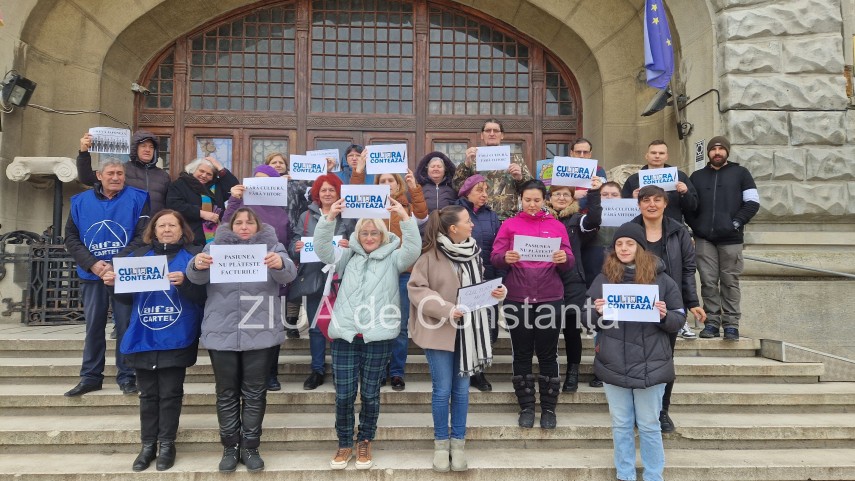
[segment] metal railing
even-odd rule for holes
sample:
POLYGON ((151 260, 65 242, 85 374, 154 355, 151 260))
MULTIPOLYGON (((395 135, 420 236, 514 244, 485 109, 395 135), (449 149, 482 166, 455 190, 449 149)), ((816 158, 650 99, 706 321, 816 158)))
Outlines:
POLYGON ((748 255, 743 255, 744 259, 787 267, 826 274, 830 275, 843 277, 851 279, 855 279, 855 274, 846 273, 825 269, 802 265, 786 262, 756 257, 748 255))

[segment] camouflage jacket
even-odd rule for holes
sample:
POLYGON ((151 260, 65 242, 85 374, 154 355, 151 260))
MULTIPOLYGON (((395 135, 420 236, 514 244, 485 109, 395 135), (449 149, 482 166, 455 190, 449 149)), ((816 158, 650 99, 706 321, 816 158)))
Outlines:
POLYGON ((497 215, 500 221, 514 216, 519 210, 519 197, 517 190, 523 183, 533 178, 521 154, 511 154, 511 162, 521 165, 522 177, 520 181, 515 181, 507 171, 500 171, 478 172, 474 162, 471 167, 467 167, 465 162, 459 164, 453 179, 453 188, 458 191, 462 185, 469 176, 479 173, 487 179, 488 187, 488 199, 487 204, 497 215))

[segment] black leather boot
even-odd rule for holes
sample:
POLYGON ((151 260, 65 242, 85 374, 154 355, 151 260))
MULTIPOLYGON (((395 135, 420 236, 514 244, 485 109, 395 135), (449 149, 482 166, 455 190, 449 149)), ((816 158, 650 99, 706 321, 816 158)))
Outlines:
POLYGON ((557 421, 555 413, 560 385, 560 377, 550 378, 542 375, 538 377, 540 393, 541 415, 541 428, 546 429, 555 429, 557 425, 557 421))
POLYGON ((143 443, 141 451, 134 461, 132 468, 134 472, 140 472, 145 470, 149 467, 151 462, 156 458, 157 443, 143 443))
POLYGON ((562 388, 562 392, 568 393, 577 392, 578 388, 579 372, 579 364, 570 364, 565 375, 565 380, 562 388))
POLYGON ((174 442, 161 442, 159 451, 157 456, 156 467, 156 471, 162 471, 170 469, 174 464, 176 455, 176 451, 174 442))
POLYGON ((519 414, 518 425, 524 428, 532 428, 534 424, 535 412, 534 413, 535 401, 535 379, 533 374, 512 376, 512 383, 521 409, 519 414))
POLYGON ((223 455, 218 468, 220 472, 233 472, 236 470, 240 457, 240 452, 238 443, 233 445, 224 446, 223 455))

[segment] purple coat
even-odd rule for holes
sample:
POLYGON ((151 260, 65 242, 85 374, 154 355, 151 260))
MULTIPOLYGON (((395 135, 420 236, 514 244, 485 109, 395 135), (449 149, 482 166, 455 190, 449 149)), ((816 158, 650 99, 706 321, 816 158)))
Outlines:
POLYGON ((527 299, 530 304, 562 300, 564 296, 564 285, 558 272, 572 269, 576 262, 569 241, 568 233, 563 224, 545 211, 541 211, 534 215, 521 212, 503 222, 494 241, 491 259, 493 266, 498 269, 506 269, 508 273, 503 282, 508 290, 507 300, 523 303, 527 299), (513 249, 515 235, 522 235, 549 238, 561 237, 560 249, 566 252, 567 260, 564 264, 555 264, 551 262, 520 261, 509 265, 505 260, 505 253, 513 249))
MULTIPOLYGON (((285 207, 277 206, 269 206, 255 205, 253 206, 245 206, 251 209, 256 213, 263 223, 268 224, 274 228, 277 240, 285 246, 289 246, 290 234, 289 215, 285 207)), ((235 211, 244 206, 242 199, 231 197, 228 202, 225 212, 222 217, 224 223, 228 222, 231 218, 235 211)))

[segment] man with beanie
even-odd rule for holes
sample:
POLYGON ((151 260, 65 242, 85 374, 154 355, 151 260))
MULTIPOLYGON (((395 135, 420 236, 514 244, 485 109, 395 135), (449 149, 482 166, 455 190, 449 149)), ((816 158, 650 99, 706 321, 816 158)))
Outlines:
MULTIPOLYGON (((125 180, 127 185, 148 192, 150 197, 151 213, 156 213, 165 207, 166 194, 171 180, 168 173, 156 165, 158 158, 158 139, 153 133, 143 130, 133 133, 129 155, 130 160, 125 167, 125 180)), ((92 137, 87 131, 80 140, 80 149, 76 162, 78 173, 78 179, 83 185, 92 186, 97 180, 96 175, 92 168, 89 149, 92 144, 92 137)))
POLYGON ((739 340, 740 298, 739 277, 743 270, 743 228, 759 210, 759 195, 753 178, 748 170, 736 163, 728 161, 731 144, 724 136, 715 136, 707 144, 708 165, 689 176, 697 191, 699 199, 697 211, 686 214, 686 220, 693 231, 696 243, 696 262, 701 281, 701 293, 707 317, 705 328, 700 334, 701 338, 720 337, 720 328, 724 327, 724 339, 734 341, 739 340))
MULTIPOLYGON (((489 188, 489 196, 488 205, 498 216, 501 221, 514 216, 519 211, 518 188, 532 177, 521 154, 512 153, 510 167, 504 171, 491 171, 481 173, 487 180, 489 188)), ((460 189, 467 179, 478 172, 475 163, 477 147, 469 147, 466 152, 465 161, 458 166, 454 175, 452 184, 455 189, 460 189)), ((500 121, 491 117, 482 125, 481 139, 484 146, 499 146, 504 138, 504 130, 500 121)))

